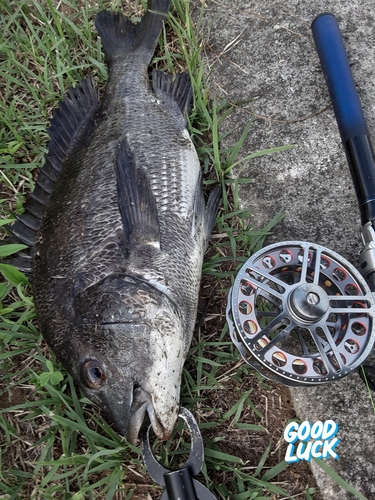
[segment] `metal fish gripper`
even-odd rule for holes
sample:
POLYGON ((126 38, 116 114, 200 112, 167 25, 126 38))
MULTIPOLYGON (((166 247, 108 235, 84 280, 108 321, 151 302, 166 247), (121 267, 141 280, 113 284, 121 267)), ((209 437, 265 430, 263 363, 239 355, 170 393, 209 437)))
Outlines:
POLYGON ((149 432, 152 425, 142 428, 140 435, 143 458, 147 471, 153 480, 158 484, 165 487, 161 500, 217 500, 215 496, 201 483, 196 478, 203 466, 204 460, 204 450, 202 437, 198 425, 191 412, 185 408, 181 408, 179 417, 185 420, 191 434, 191 447, 189 455, 184 467, 173 471, 166 468, 157 461, 152 451, 150 441, 149 432))

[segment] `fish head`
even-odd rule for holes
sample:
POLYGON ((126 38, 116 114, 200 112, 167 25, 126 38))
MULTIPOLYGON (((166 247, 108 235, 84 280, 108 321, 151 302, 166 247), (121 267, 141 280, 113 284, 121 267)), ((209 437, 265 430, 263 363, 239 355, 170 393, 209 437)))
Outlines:
POLYGON ((179 404, 181 376, 186 354, 186 340, 184 336, 183 322, 178 310, 166 296, 148 284, 128 277, 115 276, 106 279, 82 292, 74 299, 74 331, 70 338, 69 349, 62 349, 66 353, 70 353, 61 360, 79 383, 84 394, 91 400, 101 407, 116 427, 132 443, 136 445, 140 428, 147 413, 156 436, 162 439, 168 439, 174 427, 179 411, 179 404))

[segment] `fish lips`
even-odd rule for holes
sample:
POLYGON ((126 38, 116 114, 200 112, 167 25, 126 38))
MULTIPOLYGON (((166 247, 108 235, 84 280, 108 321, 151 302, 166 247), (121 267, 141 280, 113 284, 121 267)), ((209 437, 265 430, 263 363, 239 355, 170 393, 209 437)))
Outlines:
MULTIPOLYGON (((120 433, 124 435, 131 444, 138 445, 138 435, 143 423, 151 424, 154 433, 161 439, 165 441, 169 439, 175 425, 179 411, 179 379, 167 389, 161 380, 155 376, 155 370, 151 370, 151 378, 146 377, 138 382, 128 379, 126 384, 118 384, 108 379, 108 386, 103 388, 99 397, 94 397, 91 390, 87 397, 99 403, 120 433), (157 390, 164 386, 164 390, 157 390)), ((173 380, 173 373, 169 377, 173 380)))
POLYGON ((150 394, 142 388, 139 387, 134 390, 134 400, 131 409, 131 413, 127 436, 128 441, 133 445, 137 445, 139 432, 143 423, 149 423, 145 421, 146 415, 148 415, 148 419, 156 435, 160 438, 164 440, 168 439, 170 434, 159 421, 156 414, 150 394))
MULTIPOLYGON (((162 440, 167 440, 172 432, 173 427, 165 428, 160 422, 156 413, 151 395, 141 387, 135 385, 133 389, 130 393, 124 395, 124 391, 120 391, 124 397, 120 399, 120 393, 116 393, 118 397, 114 397, 113 392, 109 393, 102 389, 99 394, 82 386, 83 391, 89 399, 98 404, 113 423, 118 431, 125 436, 130 443, 136 446, 138 443, 138 436, 143 423, 151 424, 154 433, 162 440)), ((175 412, 177 419, 178 407, 175 412)), ((171 409, 171 416, 174 412, 171 409)))

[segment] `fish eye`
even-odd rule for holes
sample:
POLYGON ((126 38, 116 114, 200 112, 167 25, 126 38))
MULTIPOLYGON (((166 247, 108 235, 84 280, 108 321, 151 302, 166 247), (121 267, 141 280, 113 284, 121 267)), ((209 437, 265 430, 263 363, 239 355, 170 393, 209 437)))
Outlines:
POLYGON ((104 370, 100 363, 96 360, 89 360, 84 363, 83 368, 83 377, 85 382, 88 387, 93 389, 97 389, 101 387, 105 381, 106 377, 104 370))

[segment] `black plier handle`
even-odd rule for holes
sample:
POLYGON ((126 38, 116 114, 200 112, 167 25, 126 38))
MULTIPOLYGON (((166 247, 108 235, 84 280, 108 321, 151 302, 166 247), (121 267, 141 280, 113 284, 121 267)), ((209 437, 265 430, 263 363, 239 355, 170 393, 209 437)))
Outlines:
POLYGON ((197 423, 190 411, 185 408, 181 408, 179 416, 184 419, 188 426, 191 434, 191 447, 188 459, 184 467, 175 471, 171 471, 162 466, 153 455, 149 439, 149 432, 151 426, 141 429, 141 446, 144 462, 147 470, 152 479, 158 484, 165 487, 161 500, 217 500, 210 491, 195 478, 201 470, 204 462, 204 450, 202 437, 197 423))

